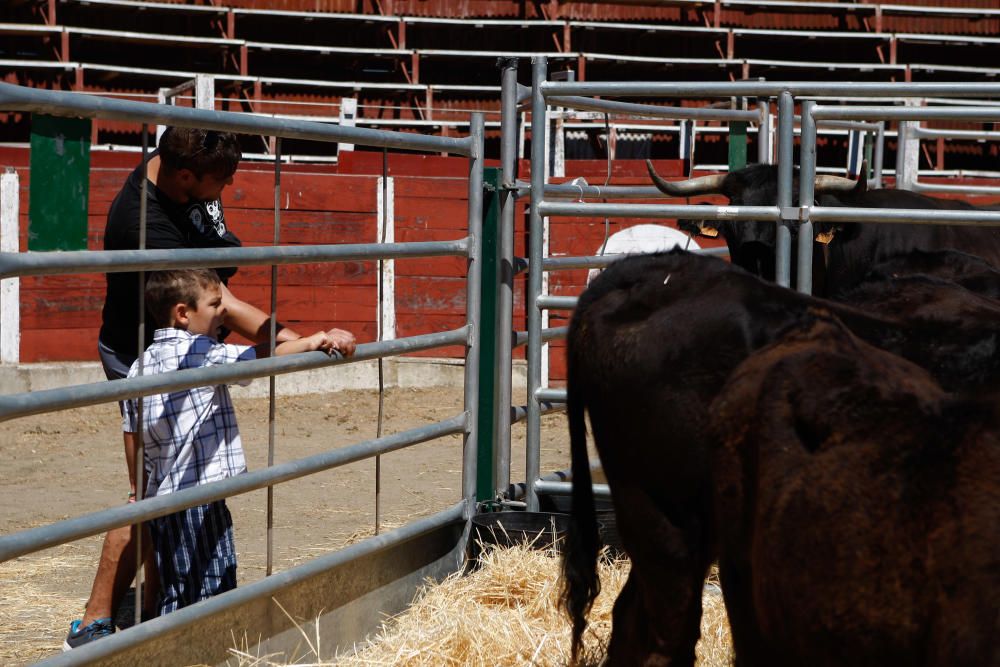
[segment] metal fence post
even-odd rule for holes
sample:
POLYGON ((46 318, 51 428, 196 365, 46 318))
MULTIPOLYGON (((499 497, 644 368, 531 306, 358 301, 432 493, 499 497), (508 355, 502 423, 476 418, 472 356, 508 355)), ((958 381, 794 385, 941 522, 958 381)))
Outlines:
POLYGON ((541 311, 536 300, 542 291, 543 221, 538 207, 543 198, 546 175, 545 153, 546 137, 545 117, 546 101, 541 90, 541 83, 545 81, 547 73, 547 58, 538 55, 532 59, 532 95, 531 184, 529 222, 529 262, 528 285, 526 296, 527 328, 528 335, 526 449, 526 501, 528 511, 537 511, 539 504, 535 486, 540 470, 540 406, 537 394, 541 386, 542 350, 541 331, 541 311))
POLYGON ((495 455, 494 470, 496 489, 506 491, 510 485, 511 433, 513 318, 514 253, 514 221, 517 198, 516 184, 517 174, 517 150, 520 127, 517 110, 518 85, 517 80, 518 59, 512 58, 502 60, 501 127, 501 153, 502 189, 498 192, 500 204, 499 254, 499 278, 497 298, 497 345, 498 383, 494 414, 495 436, 495 455))
POLYGON ((464 376, 464 403, 467 422, 465 430, 463 446, 463 497, 467 504, 466 512, 469 517, 473 514, 476 491, 476 450, 478 443, 479 358, 481 350, 478 339, 481 313, 482 238, 484 122, 483 113, 472 113, 470 120, 471 151, 469 159, 468 208, 468 230, 470 243, 467 270, 466 308, 468 332, 464 376))
MULTIPOLYGON (((802 211, 806 212, 805 216, 800 216, 800 223, 798 233, 797 272, 797 290, 807 294, 812 294, 812 265, 814 237, 813 225, 809 218, 808 212, 814 200, 814 180, 816 161, 816 123, 812 116, 812 109, 816 103, 812 101, 803 101, 801 111, 800 168, 799 179, 799 203, 802 211)), ((862 174, 861 178, 867 178, 867 174, 862 174)))
MULTIPOLYGON (((794 100, 791 93, 786 90, 780 93, 778 108, 778 178, 777 201, 779 208, 784 209, 792 205, 794 121, 794 100)), ((779 220, 776 224, 776 252, 775 279, 778 284, 785 287, 790 286, 790 267, 791 245, 790 229, 785 220, 779 220)))

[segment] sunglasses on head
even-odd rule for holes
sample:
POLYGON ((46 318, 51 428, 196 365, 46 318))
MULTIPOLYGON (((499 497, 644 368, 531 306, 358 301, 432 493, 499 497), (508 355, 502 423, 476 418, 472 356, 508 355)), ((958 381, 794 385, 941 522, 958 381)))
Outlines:
POLYGON ((201 147, 191 155, 193 157, 205 152, 210 152, 218 145, 220 137, 219 131, 209 130, 205 132, 205 133, 201 143, 201 147))

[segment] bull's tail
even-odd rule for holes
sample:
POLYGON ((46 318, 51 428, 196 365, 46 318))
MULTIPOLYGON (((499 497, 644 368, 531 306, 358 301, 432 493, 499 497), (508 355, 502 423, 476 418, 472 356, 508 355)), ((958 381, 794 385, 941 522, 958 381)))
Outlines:
POLYGON ((582 644, 582 637, 586 624, 586 616, 600 590, 600 581, 597 571, 597 561, 600 545, 594 502, 591 473, 586 444, 585 408, 586 404, 583 385, 579 380, 579 364, 574 362, 570 351, 567 384, 567 411, 569 424, 572 480, 572 512, 563 559, 563 581, 562 602, 572 622, 572 659, 575 664, 582 644))

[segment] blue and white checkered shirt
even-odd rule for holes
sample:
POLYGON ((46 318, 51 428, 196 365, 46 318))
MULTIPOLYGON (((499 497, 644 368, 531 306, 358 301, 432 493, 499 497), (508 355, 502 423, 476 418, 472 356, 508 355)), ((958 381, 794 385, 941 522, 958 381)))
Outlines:
MULTIPOLYGON (((232 402, 227 385, 201 387, 143 397, 145 465, 149 477, 145 496, 151 497, 234 476, 247 470, 232 402)), ((145 352, 143 376, 254 359, 256 355, 253 347, 220 343, 210 337, 172 328, 156 330, 153 342, 145 352)), ((137 432, 137 399, 125 401, 123 431, 137 432)), ((128 373, 129 379, 138 375, 138 359, 128 373)))

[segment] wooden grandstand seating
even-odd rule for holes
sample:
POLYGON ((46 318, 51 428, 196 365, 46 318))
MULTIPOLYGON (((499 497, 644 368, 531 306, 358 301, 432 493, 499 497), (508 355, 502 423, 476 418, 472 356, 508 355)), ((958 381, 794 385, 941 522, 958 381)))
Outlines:
MULTIPOLYGON (((308 114, 333 119, 344 96, 358 98, 360 124, 399 125, 433 133, 464 119, 471 108, 496 113, 499 107, 497 56, 546 54, 552 71, 573 69, 578 80, 731 80, 760 77, 793 80, 925 81, 993 79, 1000 45, 1000 11, 993 0, 884 0, 876 2, 833 2, 829 0, 565 0, 465 0, 216 0, 212 5, 170 0, 25 0, 0 25, 0 75, 6 81, 67 89, 150 95, 201 74, 215 75, 218 108, 270 114, 308 114)), ((94 139, 137 143, 137 132, 99 122, 94 139)), ((8 140, 24 129, 0 128, 0 138, 8 140)))

